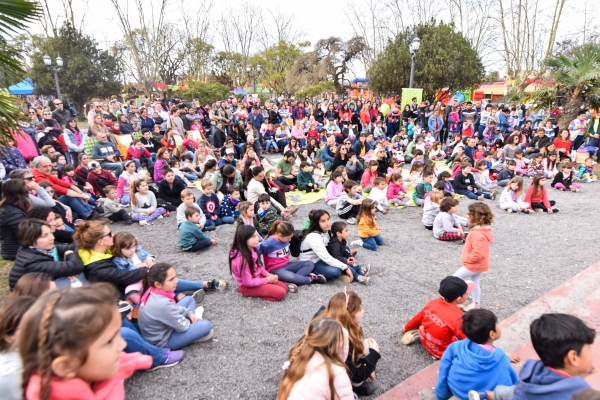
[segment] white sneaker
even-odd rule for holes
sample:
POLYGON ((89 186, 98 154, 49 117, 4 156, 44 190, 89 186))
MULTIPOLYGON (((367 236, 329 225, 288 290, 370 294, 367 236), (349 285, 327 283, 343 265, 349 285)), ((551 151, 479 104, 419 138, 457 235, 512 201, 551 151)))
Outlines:
POLYGON ((195 310, 195 314, 198 319, 198 320, 202 320, 204 309, 202 306, 198 306, 195 310))
POLYGON ((368 285, 369 281, 369 278, 361 275, 360 274, 357 278, 357 280, 360 284, 361 283, 365 285, 368 285))
POLYGON ((352 217, 350 218, 348 218, 346 222, 351 225, 356 225, 357 223, 357 222, 356 218, 352 217))
POLYGON ((368 265, 365 267, 361 267, 361 269, 362 275, 367 276, 369 276, 371 268, 370 264, 366 264, 368 265))
POLYGON ((477 200, 484 200, 484 198, 485 198, 483 194, 479 196, 478 195, 477 200))
POLYGON ((159 219, 163 219, 163 217, 164 216, 160 215, 156 218, 159 219))
POLYGON ((359 239, 360 240, 356 240, 351 242, 351 246, 355 246, 362 247, 363 245, 363 241, 359 239))
POLYGON ((497 192, 492 191, 490 194, 490 196, 491 200, 495 200, 497 196, 497 192))
POLYGON ((145 220, 140 220, 139 223, 139 225, 143 226, 147 225, 148 222, 145 220))
POLYGON ((512 213, 513 211, 513 210, 509 208, 509 209, 506 210, 507 213, 512 213))

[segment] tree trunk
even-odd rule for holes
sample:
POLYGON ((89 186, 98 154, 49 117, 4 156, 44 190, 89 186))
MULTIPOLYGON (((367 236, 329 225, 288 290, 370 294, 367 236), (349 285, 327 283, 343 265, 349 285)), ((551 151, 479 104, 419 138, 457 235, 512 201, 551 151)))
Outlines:
POLYGON ((568 129, 569 123, 576 118, 581 106, 582 102, 581 98, 575 97, 569 93, 567 97, 559 123, 559 130, 568 129))

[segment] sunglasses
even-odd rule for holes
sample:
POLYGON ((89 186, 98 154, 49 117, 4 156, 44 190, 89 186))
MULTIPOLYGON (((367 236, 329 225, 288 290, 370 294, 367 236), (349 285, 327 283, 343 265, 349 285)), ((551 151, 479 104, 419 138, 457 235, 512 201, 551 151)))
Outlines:
POLYGON ((108 231, 110 232, 106 234, 101 237, 102 240, 103 238, 109 236, 107 237, 112 237, 113 235, 112 231, 108 231))
POLYGON ((31 176, 29 177, 24 177, 23 179, 27 181, 31 181, 35 179, 35 177, 31 176))

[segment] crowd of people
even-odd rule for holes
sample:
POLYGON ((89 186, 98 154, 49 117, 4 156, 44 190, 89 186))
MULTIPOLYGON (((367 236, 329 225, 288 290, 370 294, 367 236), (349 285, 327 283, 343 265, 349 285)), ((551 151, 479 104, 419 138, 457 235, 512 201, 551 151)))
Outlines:
MULTIPOLYGON (((550 189, 579 192, 583 184, 598 181, 593 168, 600 154, 600 119, 595 112, 582 109, 566 130, 557 128, 560 109, 535 112, 520 105, 420 102, 415 98, 401 110, 398 103, 337 98, 316 102, 280 99, 265 102, 234 98, 203 105, 196 99, 187 104, 176 96, 172 100, 158 99, 94 102, 88 113, 89 128, 84 133, 59 99, 53 100, 54 110, 37 103, 29 108, 30 121, 20 121, 20 131, 9 145, 0 149, 2 188, 0 203, 0 253, 5 260, 14 260, 8 281, 12 292, 0 309, 0 398, 57 399, 65 392, 76 392, 76 398, 123 398, 122 380, 137 370, 173 367, 183 359, 185 346, 210 340, 215 334, 200 305, 206 292, 227 289, 223 276, 204 281, 181 280, 173 263, 162 261, 142 248, 145 236, 110 230, 114 223, 148 225, 174 214, 181 252, 206 252, 217 243, 209 233, 228 223, 236 227, 228 257, 229 269, 242 296, 278 302, 302 285, 325 284, 332 279, 371 285, 369 254, 358 256, 358 248, 374 251, 388 244, 377 220, 395 217, 403 207, 422 207, 422 225, 432 232, 432 240, 464 242, 460 269, 440 282, 440 298, 433 300, 404 327, 403 344, 419 341, 434 358, 442 359, 436 394, 442 400, 454 394, 462 399, 562 399, 589 386, 579 378, 593 371, 588 352, 596 334, 577 318, 567 315, 542 316, 532 324, 532 339, 541 361, 527 361, 518 379, 509 362, 517 359, 492 345, 501 335, 495 315, 482 307, 480 281, 490 266, 490 245, 494 242, 492 202, 499 198, 497 209, 507 213, 560 212, 549 193, 550 189), (330 206, 311 209, 301 230, 288 220, 300 209, 287 203, 288 193, 295 191, 330 206), (465 217, 457 215, 460 198, 472 199, 465 217), (350 225, 356 225, 359 239, 350 241, 350 225)), ((373 394, 377 389, 375 370, 381 356, 377 341, 365 337, 360 326, 364 312, 359 294, 345 288, 318 312, 288 356, 277 399, 350 399, 373 394)))

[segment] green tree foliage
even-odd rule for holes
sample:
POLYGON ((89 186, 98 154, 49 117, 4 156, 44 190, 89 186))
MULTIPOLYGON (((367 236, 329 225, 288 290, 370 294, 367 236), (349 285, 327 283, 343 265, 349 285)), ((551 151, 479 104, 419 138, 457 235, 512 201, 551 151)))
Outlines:
POLYGON ((331 93, 336 91, 336 87, 333 81, 323 81, 309 87, 297 93, 296 96, 298 98, 303 98, 307 97, 312 98, 317 96, 325 92, 331 93))
POLYGON ((227 99, 231 93, 229 87, 219 82, 211 82, 207 83, 199 82, 187 82, 188 89, 177 92, 181 98, 190 101, 194 98, 198 98, 202 102, 214 103, 217 100, 227 99))
POLYGON ((52 72, 47 70, 43 62, 43 56, 47 53, 54 61, 59 54, 64 62, 63 68, 58 73, 61 95, 74 103, 80 116, 84 116, 83 105, 94 97, 106 97, 120 92, 119 71, 116 59, 107 51, 99 49, 96 42, 90 37, 81 32, 68 23, 60 28, 57 37, 45 37, 33 42, 34 51, 31 58, 32 66, 29 75, 36 84, 35 93, 40 94, 55 93, 55 81, 52 72))
POLYGON ((261 72, 257 80, 257 86, 260 81, 271 93, 280 94, 285 92, 285 81, 294 63, 303 53, 303 48, 309 46, 311 42, 304 42, 296 44, 291 44, 282 40, 277 44, 270 47, 255 56, 250 58, 249 63, 252 67, 261 64, 261 72))
POLYGON ((559 53, 545 60, 545 64, 551 71, 552 79, 556 82, 550 87, 546 87, 532 93, 524 100, 534 103, 534 109, 538 109, 551 106, 553 102, 560 102, 563 107, 563 111, 560 122, 561 129, 566 127, 576 116, 581 105, 588 102, 592 108, 598 110, 600 94, 600 45, 593 43, 589 43, 574 50, 572 55, 559 53))
POLYGON ((11 45, 8 41, 12 35, 18 34, 27 28, 28 24, 38 17, 39 11, 36 3, 23 0, 0 0, 0 144, 5 145, 12 137, 12 128, 17 127, 17 120, 23 115, 19 107, 18 99, 9 95, 7 90, 3 90, 20 81, 25 77, 25 73, 21 58, 16 48, 11 45))
POLYGON ((417 54, 415 71, 414 86, 423 89, 425 98, 433 98, 439 90, 446 88, 451 91, 470 87, 481 82, 484 75, 483 65, 476 51, 467 39, 450 24, 432 22, 408 28, 398 35, 393 41, 389 41, 385 49, 375 60, 367 72, 372 88, 376 92, 393 92, 400 93, 401 89, 409 86, 411 63, 411 57, 409 46, 415 35, 419 37, 421 41, 420 49, 417 54))
POLYGON ((500 81, 500 76, 498 71, 491 71, 491 72, 485 75, 482 79, 481 83, 492 83, 500 81))

